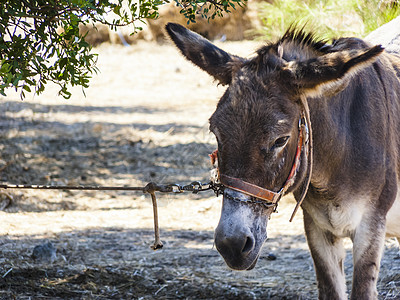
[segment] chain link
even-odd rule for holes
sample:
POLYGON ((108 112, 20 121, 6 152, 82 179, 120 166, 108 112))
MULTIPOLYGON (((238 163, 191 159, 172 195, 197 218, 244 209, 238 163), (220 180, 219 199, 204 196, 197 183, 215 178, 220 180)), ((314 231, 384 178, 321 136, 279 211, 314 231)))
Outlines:
POLYGON ((256 198, 251 196, 251 197, 247 199, 237 198, 232 196, 228 194, 226 194, 223 196, 230 200, 237 202, 253 204, 261 205, 267 208, 275 207, 276 210, 277 204, 277 203, 268 202, 263 200, 260 200, 256 198))
POLYGON ((205 184, 199 181, 194 181, 189 184, 186 185, 172 184, 166 186, 171 189, 171 192, 176 193, 181 193, 186 191, 189 192, 196 194, 200 192, 211 190, 218 196, 222 193, 223 189, 223 188, 222 184, 216 183, 212 181, 209 182, 205 184))

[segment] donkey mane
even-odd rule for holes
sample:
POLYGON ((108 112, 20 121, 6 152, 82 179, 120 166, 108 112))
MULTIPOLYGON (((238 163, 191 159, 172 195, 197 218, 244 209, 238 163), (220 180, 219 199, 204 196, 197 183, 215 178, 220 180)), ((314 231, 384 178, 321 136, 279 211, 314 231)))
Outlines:
POLYGON ((300 28, 296 26, 290 26, 283 36, 279 41, 278 44, 282 44, 286 42, 292 42, 297 44, 300 46, 306 46, 323 53, 327 52, 327 41, 323 39, 317 37, 314 32, 305 32, 304 27, 300 28))
POLYGON ((256 71, 261 76, 272 72, 285 63, 291 61, 299 61, 308 59, 322 55, 332 51, 332 45, 328 44, 326 40, 317 37, 315 33, 305 31, 303 26, 300 28, 293 24, 276 43, 271 42, 260 48, 256 52, 258 56, 247 62, 247 66, 251 69, 256 71))

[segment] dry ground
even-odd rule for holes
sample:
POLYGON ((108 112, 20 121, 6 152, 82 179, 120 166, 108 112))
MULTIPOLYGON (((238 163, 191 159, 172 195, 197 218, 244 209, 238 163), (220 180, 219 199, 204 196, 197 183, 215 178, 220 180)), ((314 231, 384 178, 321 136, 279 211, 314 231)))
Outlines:
MULTIPOLYGON (((269 225, 269 238, 256 268, 248 272, 235 272, 228 269, 213 246, 213 231, 218 222, 221 199, 208 192, 198 195, 160 195, 160 215, 161 237, 165 245, 162 250, 152 251, 149 247, 153 241, 152 207, 148 196, 127 192, 103 192, 31 191, 9 190, 0 196, 0 299, 315 299, 317 295, 313 268, 303 233, 301 211, 292 223, 288 222, 294 203, 291 197, 284 199, 269 225), (33 248, 49 240, 57 250, 54 261, 34 260, 32 256, 33 248), (271 251, 278 258, 272 261, 267 258, 271 251)), ((131 47, 105 46, 98 47, 100 75, 95 76, 85 98, 79 89, 74 89, 72 100, 65 100, 56 96, 57 88, 51 87, 41 97, 31 97, 22 102, 13 94, 0 99, 0 181, 12 183, 129 185, 141 186, 150 181, 187 183, 193 180, 208 181, 209 167, 208 154, 216 147, 214 139, 208 133, 207 122, 224 87, 215 87, 211 78, 185 61, 172 46, 149 43, 140 43, 131 47)), ((397 258, 397 245, 394 240, 387 240, 379 282, 380 299, 400 299, 400 262, 397 258)), ((232 52, 248 56, 256 49, 257 44, 249 42, 222 44, 232 52)), ((350 246, 347 242, 348 256, 345 266, 350 284, 352 268, 350 246)))

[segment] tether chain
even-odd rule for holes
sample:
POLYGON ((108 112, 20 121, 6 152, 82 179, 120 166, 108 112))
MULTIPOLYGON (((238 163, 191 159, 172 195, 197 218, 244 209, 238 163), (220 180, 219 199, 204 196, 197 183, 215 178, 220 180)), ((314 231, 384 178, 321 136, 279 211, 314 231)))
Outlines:
POLYGON ((74 185, 76 186, 68 185, 30 185, 8 184, 0 184, 0 189, 33 189, 56 190, 88 190, 111 191, 138 191, 147 192, 151 190, 164 193, 179 193, 187 191, 197 193, 202 191, 213 190, 216 192, 221 186, 221 185, 211 182, 204 184, 199 181, 195 181, 187 185, 173 184, 159 185, 152 182, 143 187, 136 187, 100 186, 92 186, 74 185))
POLYGON ((0 184, 0 189, 13 189, 58 190, 78 190, 85 191, 83 190, 112 191, 141 191, 144 193, 148 193, 151 195, 153 207, 154 225, 155 239, 154 244, 150 247, 154 250, 161 249, 163 245, 160 239, 158 220, 157 198, 156 197, 155 192, 168 193, 174 193, 191 192, 196 194, 204 191, 213 190, 216 195, 220 195, 223 190, 223 186, 221 184, 211 181, 207 184, 203 184, 198 180, 186 185, 175 184, 159 185, 152 182, 143 187, 127 187, 105 186, 85 186, 79 185, 75 186, 63 185, 24 185, 0 184))
POLYGON ((238 198, 232 196, 228 194, 226 194, 223 196, 229 200, 231 200, 237 202, 244 203, 261 205, 265 207, 265 208, 269 208, 273 207, 275 208, 274 211, 275 211, 277 207, 277 203, 270 203, 263 200, 259 200, 255 197, 251 196, 251 197, 246 199, 238 198))

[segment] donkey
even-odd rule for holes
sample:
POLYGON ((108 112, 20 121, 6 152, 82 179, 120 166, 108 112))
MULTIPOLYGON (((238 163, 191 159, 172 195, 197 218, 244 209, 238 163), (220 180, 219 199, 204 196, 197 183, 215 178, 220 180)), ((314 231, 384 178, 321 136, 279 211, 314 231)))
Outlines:
POLYGON ((377 299, 376 286, 385 236, 400 237, 400 193, 398 189, 400 170, 400 57, 385 51, 380 45, 374 46, 357 38, 341 38, 328 43, 293 25, 276 43, 269 43, 259 49, 253 58, 247 59, 232 55, 220 49, 204 38, 177 24, 169 23, 166 27, 167 32, 184 56, 212 76, 221 84, 228 86, 210 119, 210 129, 216 137, 218 145, 217 157, 220 180, 224 187, 221 217, 215 232, 215 245, 229 267, 238 270, 248 270, 254 268, 267 235, 266 229, 269 218, 283 194, 292 192, 303 211, 306 237, 314 263, 320 299, 347 299, 344 269, 345 252, 342 239, 349 236, 353 243, 354 270, 351 299, 377 299))

